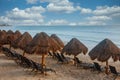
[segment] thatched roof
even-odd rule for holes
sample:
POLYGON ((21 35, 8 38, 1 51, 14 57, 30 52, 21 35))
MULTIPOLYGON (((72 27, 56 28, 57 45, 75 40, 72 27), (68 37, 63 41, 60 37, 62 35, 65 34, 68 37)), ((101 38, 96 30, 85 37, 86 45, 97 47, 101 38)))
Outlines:
POLYGON ((6 36, 6 31, 2 30, 1 32, 0 30, 0 43, 2 46, 5 42, 5 41, 7 34, 6 36))
POLYGON ((14 40, 18 39, 22 34, 21 33, 21 32, 17 30, 16 32, 15 30, 14 36, 14 40))
POLYGON ((41 32, 41 33, 36 34, 32 41, 31 42, 26 49, 26 52, 30 53, 34 52, 38 54, 47 54, 50 49, 54 50, 58 49, 55 43, 45 32, 41 32), (32 50, 33 51, 30 50, 31 48, 32 50))
POLYGON ((71 54, 76 56, 80 53, 82 53, 86 54, 88 50, 88 48, 82 43, 81 43, 78 39, 74 38, 70 40, 71 41, 67 43, 67 46, 66 44, 62 51, 62 53, 67 53, 65 54, 71 55, 71 54))
POLYGON ((61 47, 56 41, 55 39, 54 41, 54 39, 50 37, 49 44, 50 42, 49 51, 55 52, 58 51, 56 50, 61 51, 61 47))
POLYGON ((17 39, 21 37, 23 35, 19 32, 21 31, 16 30, 18 31, 15 31, 13 40, 12 41, 11 46, 15 48, 17 48, 18 47, 16 43, 17 43, 17 39))
POLYGON ((24 32, 26 33, 22 33, 24 34, 22 35, 16 40, 14 45, 15 45, 17 46, 13 46, 16 47, 20 48, 24 50, 28 43, 30 43, 32 39, 31 35, 27 32, 24 32))
POLYGON ((6 43, 7 44, 11 44, 14 39, 14 32, 12 30, 8 30, 6 34, 5 44, 6 43))
POLYGON ((64 47, 64 43, 62 41, 56 34, 52 34, 51 37, 52 38, 63 48, 64 47))
POLYGON ((8 29, 7 34, 13 34, 15 33, 11 30, 9 30, 8 29))
POLYGON ((102 62, 106 61, 111 57, 112 57, 114 61, 118 60, 120 56, 117 56, 120 54, 120 50, 112 41, 108 39, 105 39, 102 41, 97 45, 89 52, 89 56, 90 56, 92 60, 97 59, 98 61, 102 61, 102 62))

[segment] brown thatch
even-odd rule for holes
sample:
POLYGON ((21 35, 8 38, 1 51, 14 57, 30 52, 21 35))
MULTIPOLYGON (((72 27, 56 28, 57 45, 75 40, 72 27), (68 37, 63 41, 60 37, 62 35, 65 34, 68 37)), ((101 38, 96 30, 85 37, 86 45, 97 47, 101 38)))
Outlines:
POLYGON ((49 49, 50 44, 49 41, 49 37, 46 33, 42 32, 38 34, 37 34, 34 39, 32 43, 33 43, 33 44, 36 48, 35 52, 38 54, 47 54, 49 49))
POLYGON ((27 32, 26 32, 22 35, 16 40, 14 45, 17 45, 15 46, 24 50, 28 43, 29 44, 30 43, 32 39, 31 35, 27 32))
POLYGON ((1 32, 0 30, 0 44, 3 45, 5 44, 5 40, 7 35, 6 36, 6 31, 2 30, 1 32))
POLYGON ((108 72, 109 65, 108 67, 108 60, 111 56, 115 62, 116 61, 119 60, 120 56, 119 57, 120 53, 120 50, 112 41, 108 39, 104 39, 104 40, 99 43, 99 44, 94 47, 96 48, 94 48, 89 52, 89 56, 90 56, 92 60, 97 59, 97 60, 102 62, 106 62, 106 72, 105 70, 106 74, 108 74, 109 70, 108 72))
POLYGON ((48 36, 45 32, 41 32, 41 33, 36 34, 32 41, 31 42, 26 49, 26 53, 27 52, 29 53, 34 52, 38 54, 47 54, 50 50, 54 51, 60 49, 60 48, 54 40, 48 36), (31 49, 33 50, 30 50, 31 49))
POLYGON ((62 49, 64 47, 64 43, 62 41, 56 34, 52 34, 51 37, 52 38, 61 46, 62 49))
POLYGON ((13 34, 15 33, 11 30, 9 30, 8 29, 7 34, 13 34))
POLYGON ((58 44, 44 32, 43 32, 36 34, 36 35, 33 39, 29 45, 26 50, 27 53, 27 51, 30 52, 28 51, 34 52, 38 54, 42 55, 42 61, 41 59, 42 68, 44 68, 45 64, 45 56, 50 50, 54 51, 58 49, 60 49, 60 47, 56 45, 58 44), (33 50, 30 50, 31 49, 33 50))
MULTIPOLYGON (((48 35, 46 33, 38 33, 33 37, 32 41, 28 45, 25 50, 27 53, 34 53, 34 52, 39 52, 38 50, 40 50, 41 51, 40 49, 38 49, 40 47, 40 45, 43 46, 46 49, 46 51, 42 51, 42 52, 47 53, 48 47, 50 45, 48 44, 48 35), (45 39, 45 40, 44 40, 45 39), (42 44, 42 45, 41 44, 42 44), (45 47, 46 47, 46 48, 45 47)), ((42 48, 41 48, 42 49, 42 48)), ((41 52, 40 53, 41 53, 41 52)))
POLYGON ((15 31, 14 36, 14 40, 18 39, 22 34, 21 35, 20 31, 16 30, 18 31, 15 31))
POLYGON ((49 53, 50 51, 55 52, 58 50, 59 52, 61 50, 61 46, 55 41, 57 40, 54 40, 54 39, 50 37, 49 43, 50 43, 49 49, 49 53))
POLYGON ((71 55, 71 54, 75 56, 79 55, 78 54, 83 52, 85 55, 87 53, 88 49, 86 46, 77 39, 75 38, 74 38, 69 41, 71 42, 68 42, 67 46, 66 44, 62 51, 62 53, 67 53, 65 54, 71 55))
POLYGON ((15 48, 19 47, 17 45, 17 39, 21 37, 19 36, 23 36, 22 35, 18 30, 16 31, 15 31, 13 40, 12 41, 11 46, 15 48))
POLYGON ((105 39, 102 41, 97 45, 89 52, 89 56, 90 56, 92 60, 97 59, 97 60, 102 62, 107 61, 111 56, 115 62, 117 60, 119 59, 118 55, 120 54, 120 50, 112 41, 108 39, 105 39))
POLYGON ((14 38, 14 32, 12 30, 8 30, 6 34, 5 44, 6 42, 6 44, 10 44, 10 46, 14 38))

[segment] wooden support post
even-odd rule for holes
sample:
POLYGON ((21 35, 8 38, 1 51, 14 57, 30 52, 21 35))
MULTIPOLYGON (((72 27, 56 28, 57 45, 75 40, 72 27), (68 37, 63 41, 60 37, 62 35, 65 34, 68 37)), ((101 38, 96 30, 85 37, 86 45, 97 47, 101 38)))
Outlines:
POLYGON ((11 45, 10 43, 9 49, 11 50, 11 45))
POLYGON ((106 69, 105 73, 108 75, 109 72, 108 69, 109 68, 108 61, 106 61, 106 69))
MULTIPOLYGON (((42 54, 42 60, 41 64, 43 69, 45 68, 45 54, 42 54)), ((41 72, 44 74, 44 71, 41 72)))
POLYGON ((74 54, 74 65, 77 66, 76 60, 76 56, 74 54))
POLYGON ((23 56, 25 56, 25 50, 23 53, 23 56))

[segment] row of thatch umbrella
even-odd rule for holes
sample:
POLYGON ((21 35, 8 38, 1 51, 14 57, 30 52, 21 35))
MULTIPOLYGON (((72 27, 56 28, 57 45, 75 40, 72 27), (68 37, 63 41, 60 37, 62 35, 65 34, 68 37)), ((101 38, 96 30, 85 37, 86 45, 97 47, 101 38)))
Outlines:
POLYGON ((25 49, 27 46, 32 40, 32 36, 27 32, 24 33, 19 37, 16 39, 12 45, 14 48, 19 48, 23 50, 24 50, 23 56, 24 56, 25 50, 25 49))
POLYGON ((42 55, 42 64, 45 65, 45 61, 44 59, 46 54, 51 51, 54 52, 56 52, 58 50, 60 51, 63 47, 64 45, 62 41, 60 40, 61 39, 54 34, 50 36, 52 37, 48 36, 45 32, 42 32, 37 34, 32 38, 30 34, 27 32, 26 32, 19 36, 16 34, 20 33, 18 31, 16 32, 15 33, 10 30, 8 32, 2 31, 0 31, 2 33, 4 32, 5 34, 4 35, 2 34, 0 35, 1 39, 0 41, 5 43, 1 44, 1 45, 6 44, 10 44, 10 48, 11 46, 15 48, 19 48, 23 50, 24 50, 23 56, 25 53, 25 52, 29 53, 33 54, 31 53, 36 53, 42 55), (4 39, 2 38, 3 36, 4 38, 4 39))
MULTIPOLYGON (((108 74, 109 70, 108 72, 109 63, 108 65, 108 60, 112 57, 113 60, 115 61, 120 60, 120 50, 112 41, 108 39, 105 39, 102 41, 97 45, 88 53, 91 59, 93 60, 97 59, 97 60, 102 62, 106 62, 106 72, 105 70, 106 74, 108 74)), ((72 55, 76 56, 80 53, 82 53, 86 54, 88 50, 88 48, 78 40, 75 38, 74 38, 69 42, 68 43, 63 49, 62 52, 63 54, 64 52, 69 55, 74 54, 72 55)))
MULTIPOLYGON (((61 51, 61 53, 65 53, 69 55, 74 55, 74 57, 81 53, 86 54, 88 52, 88 48, 81 42, 77 39, 75 38, 71 39, 64 47, 64 44, 60 38, 54 34, 50 36, 49 36, 44 32, 39 33, 37 34, 32 38, 30 34, 26 32, 23 34, 22 34, 18 31, 15 32, 15 33, 10 30, 7 32, 3 30, 4 31, 0 31, 0 43, 1 45, 5 44, 9 44, 13 46, 15 48, 20 48, 24 50, 24 54, 25 52, 30 53, 36 53, 42 55, 42 62, 41 62, 44 67, 45 63, 45 56, 48 52, 53 51, 51 52, 61 51)), ((92 60, 97 59, 102 62, 106 62, 106 73, 108 73, 108 60, 111 56, 115 62, 116 61, 119 59, 120 59, 120 50, 112 41, 108 39, 105 39, 101 42, 94 48, 89 52, 89 56, 90 56, 92 60)))
POLYGON ((10 49, 13 42, 14 44, 14 42, 17 38, 21 36, 21 33, 18 31, 17 30, 14 34, 14 32, 10 30, 6 32, 7 31, 3 30, 1 31, 0 29, 0 45, 9 44, 10 44, 10 49))

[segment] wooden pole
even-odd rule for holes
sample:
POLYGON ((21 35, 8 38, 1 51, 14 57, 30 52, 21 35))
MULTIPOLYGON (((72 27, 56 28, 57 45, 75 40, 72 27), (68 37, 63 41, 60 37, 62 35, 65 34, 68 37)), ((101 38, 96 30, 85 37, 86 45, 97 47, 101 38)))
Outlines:
POLYGON ((23 56, 25 56, 25 50, 23 53, 23 56))
POLYGON ((11 50, 11 45, 10 43, 9 49, 11 50))
MULTIPOLYGON (((42 54, 42 62, 41 62, 43 70, 45 67, 45 54, 42 54)), ((44 73, 44 71, 41 72, 44 73)))
POLYGON ((106 61, 106 72, 104 72, 108 75, 109 72, 108 69, 109 68, 108 61, 106 61))
POLYGON ((76 56, 74 54, 74 65, 77 66, 76 60, 76 56))

